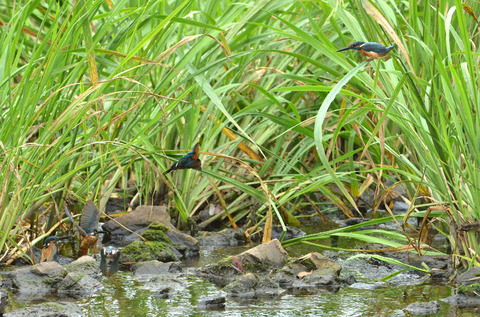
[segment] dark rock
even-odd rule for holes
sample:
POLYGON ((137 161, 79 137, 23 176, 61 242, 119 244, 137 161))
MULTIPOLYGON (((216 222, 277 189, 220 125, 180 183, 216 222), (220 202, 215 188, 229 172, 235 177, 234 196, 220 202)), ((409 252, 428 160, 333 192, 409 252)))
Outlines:
POLYGON ((76 273, 89 276, 92 278, 97 279, 102 276, 101 270, 97 261, 95 261, 92 257, 88 256, 82 256, 64 267, 70 272, 76 273))
POLYGON ((0 289, 0 316, 3 316, 4 311, 8 304, 9 303, 8 294, 4 289, 0 289))
POLYGON ((31 316, 40 317, 81 317, 82 313, 79 306, 73 303, 69 302, 47 302, 39 304, 30 306, 23 308, 4 314, 5 317, 33 317, 31 316))
POLYGON ((167 286, 162 289, 157 290, 153 295, 152 293, 152 297, 159 299, 168 299, 172 297, 173 293, 173 289, 170 287, 167 286))
POLYGON ((409 305, 406 308, 407 311, 415 315, 421 315, 436 314, 439 312, 440 308, 438 301, 432 301, 430 302, 416 302, 409 305))
POLYGON ((149 226, 151 223, 156 222, 166 224, 170 224, 171 220, 167 210, 166 206, 138 206, 133 212, 123 215, 115 219, 116 221, 115 223, 112 219, 103 225, 104 230, 108 231, 113 236, 119 235, 123 236, 131 234, 130 232, 118 224, 117 222, 121 224, 125 227, 133 231, 149 226))
MULTIPOLYGON (((286 231, 285 235, 283 239, 286 240, 305 236, 306 234, 305 232, 297 228, 293 227, 286 227, 286 231)), ((271 239, 280 239, 283 233, 283 229, 281 226, 277 225, 276 226, 272 226, 272 234, 271 239)))
POLYGON ((405 212, 409 210, 410 206, 411 205, 403 201, 395 201, 393 205, 392 210, 394 212, 405 212))
POLYGON ((456 277, 455 281, 459 284, 466 285, 471 285, 475 283, 480 283, 480 267, 476 266, 475 266, 456 277))
POLYGON ((242 275, 234 281, 223 288, 223 290, 229 294, 229 296, 241 298, 267 298, 276 297, 282 294, 284 291, 279 285, 270 279, 268 275, 258 275, 251 273, 246 274, 242 275))
POLYGON ((73 298, 78 299, 85 297, 100 291, 103 289, 103 285, 97 280, 85 274, 77 272, 70 272, 57 286, 58 290, 58 294, 62 297, 69 297, 73 298))
POLYGON ((202 310, 223 310, 225 309, 225 305, 226 299, 223 295, 218 297, 201 299, 196 306, 197 309, 202 310))
POLYGON ((191 236, 180 231, 173 227, 170 227, 165 233, 168 238, 176 245, 172 246, 183 255, 179 258, 190 258, 195 257, 199 255, 200 244, 197 240, 191 236))
POLYGON ((182 271, 181 267, 175 262, 164 263, 156 260, 150 261, 137 263, 134 267, 135 276, 148 274, 152 274, 156 275, 172 273, 178 273, 182 271))
POLYGON ((365 222, 370 220, 371 219, 355 217, 354 218, 350 218, 345 220, 345 224, 346 226, 350 226, 365 222))
POLYGON ((479 297, 475 294, 457 294, 441 300, 442 301, 449 304, 454 306, 458 306, 460 308, 478 308, 480 305, 480 297, 479 297))
POLYGON ((244 245, 245 243, 244 235, 244 231, 240 229, 226 229, 219 232, 202 232, 200 236, 197 236, 197 239, 201 247, 214 248, 223 247, 244 245))

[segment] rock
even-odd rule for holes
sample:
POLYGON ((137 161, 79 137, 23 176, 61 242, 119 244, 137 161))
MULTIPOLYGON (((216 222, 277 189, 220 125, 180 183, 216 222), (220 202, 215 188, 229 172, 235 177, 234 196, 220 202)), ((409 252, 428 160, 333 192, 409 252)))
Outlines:
POLYGON ((438 301, 432 301, 430 302, 416 302, 409 305, 406 308, 407 311, 415 315, 421 315, 436 314, 439 312, 440 308, 438 301))
POLYGON ((397 212, 397 213, 401 212, 405 212, 409 210, 410 206, 411 205, 403 201, 394 201, 393 207, 392 210, 393 212, 397 212))
POLYGON ((199 243, 195 238, 183 233, 172 227, 160 223, 154 222, 143 232, 142 237, 149 241, 135 241, 124 248, 123 247, 120 262, 137 262, 155 260, 166 262, 176 261, 183 258, 189 258, 194 256, 198 256, 199 250, 199 243))
POLYGON ((175 262, 164 263, 156 260, 150 261, 137 263, 134 267, 134 276, 150 274, 156 275, 172 273, 178 273, 182 271, 181 267, 175 262))
POLYGON ((190 258, 195 257, 199 255, 200 244, 197 240, 191 236, 180 231, 173 227, 170 227, 165 233, 168 238, 176 245, 172 246, 183 255, 179 258, 190 258))
POLYGON ((245 243, 244 235, 244 231, 240 229, 227 229, 217 232, 202 232, 201 235, 197 237, 198 243, 199 241, 200 246, 210 248, 216 248, 223 247, 244 245, 245 243))
POLYGON ((226 299, 224 296, 220 296, 218 297, 217 297, 201 299, 196 306, 197 309, 202 310, 223 310, 225 309, 225 305, 226 299))
POLYGON ((134 276, 135 280, 139 282, 143 283, 139 288, 154 292, 154 295, 160 298, 170 298, 175 294, 184 291, 190 285, 182 280, 178 278, 178 275, 174 274, 152 275, 154 274, 145 274, 143 275, 138 275, 134 276))
POLYGON ((338 276, 342 269, 341 265, 337 262, 316 252, 312 252, 293 261, 299 263, 307 267, 307 270, 315 270, 320 269, 329 272, 326 274, 330 274, 338 276))
POLYGON ((93 278, 88 275, 77 272, 71 272, 57 285, 58 289, 58 294, 62 297, 69 297, 79 299, 93 294, 99 292, 103 289, 103 285, 97 280, 93 278))
POLYGON ((164 242, 150 241, 146 242, 142 241, 136 241, 123 248, 120 257, 120 262, 138 262, 156 260, 163 262, 167 262, 178 261, 178 257, 173 252, 168 244, 164 242))
POLYGON ((262 267, 267 270, 271 268, 279 268, 283 266, 286 262, 288 258, 288 254, 277 239, 274 239, 267 243, 259 245, 242 253, 237 257, 243 261, 246 261, 257 266, 262 267))
POLYGON ((458 306, 460 308, 478 308, 480 305, 480 297, 474 294, 457 294, 441 300, 442 301, 449 304, 454 306, 458 306))
POLYGON ((5 317, 33 317, 31 316, 40 317, 81 317, 82 313, 79 306, 73 303, 69 302, 47 302, 39 304, 30 306, 23 308, 4 314, 5 317))
POLYGON ((0 316, 3 316, 3 314, 9 302, 8 295, 8 294, 4 289, 0 289, 0 316))
POLYGON ((60 281, 65 277, 65 268, 56 262, 43 262, 38 264, 31 267, 30 272, 34 274, 39 276, 44 277, 43 282, 50 285, 54 285, 60 281))
POLYGON ((270 279, 268 275, 257 275, 252 273, 248 273, 241 276, 237 279, 231 283, 226 286, 222 289, 230 295, 228 296, 236 297, 244 299, 251 298, 269 298, 276 297, 282 294, 284 291, 279 285, 270 279))
MULTIPOLYGON (((280 268, 286 263, 288 256, 286 252, 281 245, 279 241, 275 239, 267 243, 259 245, 236 256, 236 260, 243 266, 245 272, 250 273, 264 273, 268 272, 273 268, 280 268)), ((205 279, 222 287, 234 281, 240 273, 234 268, 232 266, 238 267, 232 257, 228 257, 214 264, 209 265, 196 271, 196 275, 205 279)))
POLYGON ((316 292, 322 289, 323 290, 334 292, 338 291, 341 282, 339 278, 341 267, 339 263, 324 256, 318 253, 314 252, 299 258, 291 260, 288 264, 278 271, 275 275, 274 281, 278 283, 282 287, 295 292, 316 292))
POLYGON ((157 290, 153 295, 152 293, 152 297, 159 299, 168 299, 172 297, 173 295, 173 289, 167 286, 166 286, 162 289, 157 290))
MULTIPOLYGON (((286 232, 283 240, 287 240, 291 239, 305 236, 306 234, 305 232, 297 228, 293 227, 286 227, 286 232)), ((283 234, 283 228, 279 225, 274 225, 276 226, 272 226, 272 234, 271 239, 280 239, 283 234)))
POLYGON ((480 267, 476 266, 475 266, 464 272, 455 278, 456 283, 464 285, 471 285, 475 283, 479 283, 480 281, 480 267))
POLYGON ((48 294, 52 294, 56 292, 56 284, 64 278, 67 274, 67 270, 55 262, 44 262, 31 267, 23 267, 7 273, 6 277, 10 282, 12 287, 16 293, 15 297, 17 301, 31 301, 41 299, 48 294))
POLYGON ((98 262, 93 259, 92 257, 88 256, 83 256, 78 259, 65 266, 69 273, 70 272, 77 273, 90 276, 90 277, 95 279, 99 279, 102 275, 98 262))
POLYGON ((116 222, 111 220, 104 224, 102 228, 110 233, 111 239, 111 244, 118 246, 124 246, 128 244, 128 241, 124 241, 125 237, 130 235, 132 233, 123 227, 126 227, 133 231, 148 227, 151 223, 155 222, 164 224, 168 226, 173 227, 170 223, 171 219, 167 211, 166 206, 138 206, 134 211, 116 218, 116 222), (118 221, 121 225, 117 224, 118 221))

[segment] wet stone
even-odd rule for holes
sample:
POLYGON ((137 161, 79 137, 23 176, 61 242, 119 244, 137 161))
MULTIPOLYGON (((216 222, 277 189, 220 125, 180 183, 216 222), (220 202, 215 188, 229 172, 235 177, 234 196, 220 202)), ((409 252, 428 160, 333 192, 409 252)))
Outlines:
POLYGON ((244 231, 240 229, 227 229, 217 232, 201 232, 199 236, 196 237, 200 245, 205 248, 215 249, 221 247, 237 246, 245 244, 244 235, 243 237, 244 231))
POLYGON ((2 316, 9 302, 8 295, 8 294, 4 289, 0 289, 0 316, 2 316))
POLYGON ((158 299, 168 299, 172 297, 173 295, 173 290, 171 287, 167 286, 165 286, 165 287, 158 290, 151 296, 158 299))
POLYGON ((248 262, 253 263, 259 263, 267 267, 272 268, 279 268, 283 266, 286 262, 288 258, 288 254, 277 239, 274 239, 267 243, 259 245, 240 254, 238 258, 244 259, 248 262))
POLYGON ((58 289, 58 295, 62 297, 68 297, 78 299, 89 296, 97 292, 103 291, 103 285, 97 280, 87 275, 80 273, 75 273, 71 272, 66 276, 64 280, 57 285, 58 289))
POLYGON ((68 302, 48 302, 30 306, 16 310, 10 312, 3 315, 5 317, 65 317, 81 317, 82 313, 80 307, 74 303, 68 302))
POLYGON ((90 277, 98 280, 102 275, 101 270, 99 266, 99 263, 89 256, 83 256, 78 259, 65 266, 68 272, 91 276, 90 277))
POLYGON ((199 310, 224 310, 225 308, 226 299, 224 296, 220 296, 218 297, 217 297, 201 299, 196 306, 199 310))
POLYGON ((460 308, 478 308, 480 305, 480 297, 474 294, 457 294, 441 300, 442 301, 449 304, 449 305, 456 306, 460 308))
POLYGON ((269 278, 269 276, 261 275, 257 275, 252 273, 248 273, 241 276, 234 281, 223 288, 224 291, 228 293, 229 296, 241 298, 272 298, 281 295, 284 291, 280 286, 269 278))
MULTIPOLYGON (((286 227, 286 232, 283 240, 287 240, 291 239, 305 236, 306 234, 305 232, 297 228, 293 227, 286 227)), ((276 226, 272 226, 272 234, 271 239, 280 239, 283 234, 283 229, 281 226, 277 225, 276 226)))
POLYGON ((467 285, 471 285, 475 283, 480 283, 480 267, 475 266, 468 270, 458 276, 455 280, 458 284, 467 285))
POLYGON ((422 315, 435 314, 439 312, 440 308, 439 302, 437 301, 432 301, 430 302, 416 302, 411 304, 407 306, 406 310, 411 313, 415 315, 422 315))
POLYGON ((155 275, 165 274, 172 273, 178 273, 182 271, 182 270, 178 263, 174 262, 170 262, 166 263, 155 260, 151 260, 153 261, 142 262, 135 264, 134 268, 135 276, 152 274, 155 275))

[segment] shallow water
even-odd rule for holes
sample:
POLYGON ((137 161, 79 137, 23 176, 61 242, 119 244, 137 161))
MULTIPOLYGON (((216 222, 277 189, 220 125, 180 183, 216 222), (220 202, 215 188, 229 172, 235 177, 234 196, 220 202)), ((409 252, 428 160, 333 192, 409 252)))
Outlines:
MULTIPOLYGON (((208 297, 217 296, 223 294, 216 287, 209 283, 197 278, 182 278, 190 284, 187 289, 176 294, 170 299, 157 299, 152 297, 150 291, 139 289, 138 284, 128 273, 121 273, 104 282, 105 288, 103 292, 78 302, 85 316, 213 316, 381 316, 413 316, 402 310, 408 305, 416 301, 429 301, 446 297, 452 294, 452 288, 443 286, 429 285, 401 286, 397 287, 392 285, 372 290, 345 287, 335 294, 323 293, 308 295, 286 295, 276 300, 256 301, 248 303, 227 299, 225 311, 201 311, 195 307, 200 299, 208 297)), ((478 316, 480 310, 466 309, 460 310, 441 302, 441 310, 437 316, 478 316)))
MULTIPOLYGON (((417 301, 426 302, 437 300, 453 295, 455 290, 448 286, 430 284, 426 278, 409 273, 403 273, 387 282, 378 282, 380 278, 394 272, 384 265, 373 266, 364 258, 343 263, 350 254, 339 252, 339 262, 343 264, 342 279, 352 274, 358 282, 350 287, 343 287, 336 293, 321 292, 314 294, 291 295, 287 294, 275 299, 244 302, 227 297, 225 311, 203 311, 196 308, 200 300, 212 297, 225 296, 225 294, 214 285, 201 279, 190 276, 182 276, 177 279, 187 285, 186 289, 176 292, 170 299, 161 299, 153 297, 153 292, 142 288, 143 283, 135 280, 131 272, 120 272, 109 278, 102 278, 101 282, 104 286, 103 291, 92 296, 75 302, 80 306, 84 316, 94 317, 101 316, 205 316, 213 317, 218 316, 414 316, 404 310, 409 304, 417 301)), ((227 256, 238 254, 254 245, 215 250, 202 250, 199 258, 185 263, 185 267, 198 267, 213 263, 227 256)), ((480 309, 462 309, 440 302, 441 310, 436 316, 458 316, 467 317, 480 315, 480 309)), ((286 249, 291 257, 297 257, 313 251, 322 252, 323 250, 304 245, 296 245, 286 249)), ((15 295, 10 293, 10 306, 8 310, 17 309, 27 304, 15 302, 15 295)), ((351 247, 359 242, 346 238, 337 241, 339 247, 346 246, 351 247)), ((321 240, 326 245, 330 245, 331 240, 321 240)), ((59 300, 53 298, 47 300, 59 300)))

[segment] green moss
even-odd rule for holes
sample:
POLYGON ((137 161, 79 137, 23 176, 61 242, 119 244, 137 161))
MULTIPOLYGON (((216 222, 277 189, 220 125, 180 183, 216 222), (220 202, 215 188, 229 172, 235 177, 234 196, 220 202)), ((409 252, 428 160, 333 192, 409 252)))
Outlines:
POLYGON ((473 293, 480 293, 480 284, 478 283, 473 283, 475 284, 467 285, 460 285, 457 290, 458 290, 458 292, 466 294, 473 293))
POLYGON ((178 259, 172 251, 167 243, 163 242, 155 241, 150 241, 146 242, 142 241, 136 241, 122 249, 120 259, 121 262, 140 262, 144 261, 157 260, 163 262, 177 261, 178 259))
POLYGON ((171 241, 165 233, 166 231, 170 229, 171 228, 163 224, 156 222, 151 223, 148 228, 142 235, 143 237, 149 241, 157 241, 162 242, 171 243, 171 241))

